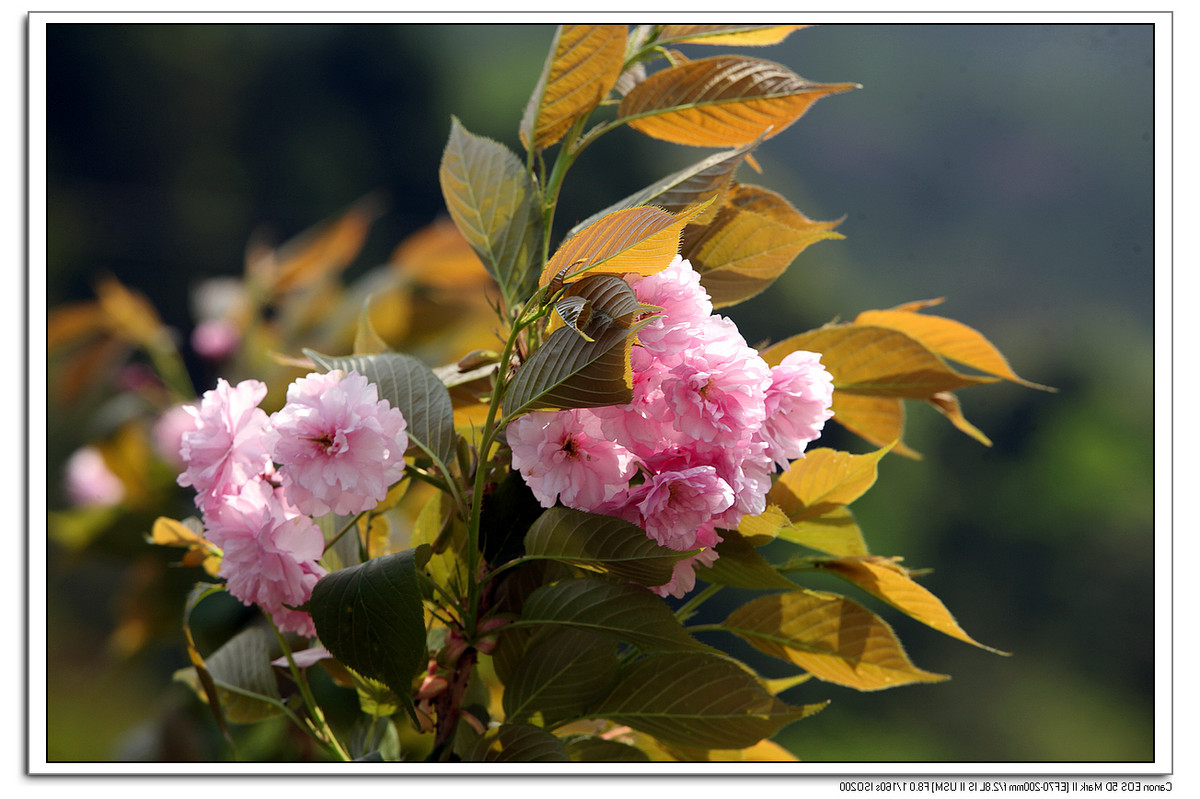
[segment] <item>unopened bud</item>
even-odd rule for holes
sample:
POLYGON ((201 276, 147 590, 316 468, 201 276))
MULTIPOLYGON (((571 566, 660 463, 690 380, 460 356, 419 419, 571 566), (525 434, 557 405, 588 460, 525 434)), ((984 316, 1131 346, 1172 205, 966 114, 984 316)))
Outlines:
POLYGON ((422 700, 432 698, 444 692, 448 687, 449 683, 447 679, 441 676, 427 676, 422 683, 417 693, 417 698, 422 700))

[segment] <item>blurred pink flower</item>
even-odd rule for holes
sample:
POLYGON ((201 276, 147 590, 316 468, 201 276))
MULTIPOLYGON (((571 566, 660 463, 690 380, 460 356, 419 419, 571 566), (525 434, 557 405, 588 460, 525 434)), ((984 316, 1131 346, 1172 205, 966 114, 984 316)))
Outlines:
POLYGON ((191 338, 192 349, 203 358, 212 361, 219 361, 225 359, 235 351, 241 339, 241 331, 229 320, 217 318, 203 321, 194 328, 191 338))
POLYGON ((768 445, 768 454, 781 468, 786 469, 790 461, 801 457, 808 443, 820 437, 825 421, 833 416, 831 407, 833 392, 832 377, 820 363, 820 354, 797 350, 786 356, 781 363, 772 368, 772 382, 765 396, 767 417, 759 435, 768 445))
POLYGON ((104 507, 119 504, 125 495, 124 483, 110 470, 99 449, 89 445, 76 450, 68 459, 65 465, 65 489, 69 500, 73 505, 81 507, 104 507))
POLYGON ((195 428, 183 433, 180 454, 187 467, 177 480, 179 485, 193 487, 197 492, 196 504, 202 509, 218 502, 223 495, 236 492, 246 483, 273 470, 273 465, 262 440, 263 428, 267 421, 267 414, 257 406, 266 396, 267 386, 258 380, 245 380, 234 387, 219 377, 216 389, 205 392, 199 407, 185 406, 185 411, 195 419, 195 428))
POLYGON ((309 599, 314 585, 326 572, 317 562, 323 554, 325 538, 312 520, 287 504, 268 481, 256 479, 244 484, 237 493, 227 495, 205 513, 206 537, 223 550, 218 576, 226 579, 229 592, 247 605, 256 604, 269 614, 280 629, 311 636, 315 634, 309 614, 284 606, 299 606, 309 599))
POLYGON ((176 405, 161 414, 153 426, 152 435, 155 448, 160 457, 175 469, 182 470, 187 465, 181 454, 184 434, 197 429, 197 420, 187 409, 186 405, 176 405))
POLYGON ((621 445, 604 439, 597 420, 585 412, 563 411, 529 413, 513 421, 507 429, 508 443, 512 450, 512 462, 543 507, 552 507, 558 499, 566 506, 587 511, 593 511, 626 487, 636 468, 633 456, 621 445))
POLYGON ((371 509, 386 496, 389 487, 403 476, 405 469, 404 453, 408 446, 407 425, 402 412, 378 397, 377 387, 361 374, 336 370, 325 374, 313 373, 294 382, 288 389, 286 406, 271 416, 263 441, 277 464, 286 495, 302 512, 317 516, 329 513, 348 515, 371 509))

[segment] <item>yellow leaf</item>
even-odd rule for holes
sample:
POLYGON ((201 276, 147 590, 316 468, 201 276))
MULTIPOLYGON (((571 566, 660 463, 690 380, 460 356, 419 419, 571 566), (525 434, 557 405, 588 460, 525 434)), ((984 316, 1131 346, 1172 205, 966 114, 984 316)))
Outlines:
POLYGON ((891 328, 853 323, 830 325, 791 337, 765 350, 764 360, 770 363, 797 349, 821 353, 821 364, 832 374, 834 389, 855 394, 923 399, 942 391, 950 391, 967 386, 998 382, 998 378, 987 376, 968 376, 954 371, 936 354, 904 332, 891 328))
POLYGON ((814 518, 799 519, 780 529, 779 537, 792 542, 836 556, 863 556, 869 553, 862 533, 849 509, 845 507, 838 507, 814 518))
POLYGON ((966 419, 961 410, 960 403, 954 394, 947 392, 940 392, 930 397, 929 401, 937 410, 945 415, 956 428, 987 446, 991 446, 992 442, 986 435, 966 419))
POLYGON ((368 197, 354 204, 338 218, 302 233, 275 250, 265 249, 248 255, 247 272, 260 278, 271 292, 285 292, 310 285, 349 266, 361 249, 370 226, 381 214, 378 199, 368 197))
POLYGON ((715 25, 664 25, 658 37, 658 42, 705 44, 729 46, 767 46, 779 43, 796 30, 810 26, 804 25, 715 25))
POLYGON ((872 453, 859 455, 822 448, 807 451, 804 457, 793 462, 787 471, 781 474, 768 494, 768 501, 774 504, 793 522, 822 516, 855 500, 874 484, 877 474, 877 463, 891 448, 886 446, 872 453))
POLYGON ((815 101, 825 96, 858 88, 854 83, 820 84, 805 80, 781 65, 769 61, 737 55, 722 55, 679 64, 655 73, 632 89, 619 106, 619 117, 644 134, 674 143, 708 147, 736 147, 758 139, 775 136, 804 114, 815 101))
POLYGON ((567 281, 586 272, 590 274, 605 273, 614 274, 635 273, 643 275, 653 274, 667 267, 678 252, 680 234, 684 226, 711 203, 711 199, 677 215, 649 206, 642 206, 620 210, 605 216, 582 230, 559 247, 542 272, 538 285, 545 286, 558 276, 567 281))
POLYGON ((169 337, 154 307, 143 294, 127 288, 114 277, 109 276, 100 280, 96 287, 98 300, 113 333, 148 349, 158 349, 171 346, 169 337))
POLYGON ((874 556, 862 558, 849 558, 819 563, 821 569, 835 574, 855 584, 920 622, 957 639, 998 654, 1010 654, 981 644, 965 633, 941 601, 927 589, 912 580, 908 571, 899 565, 896 559, 874 556))
POLYGON ((925 671, 912 664, 890 626, 874 614, 845 597, 825 592, 803 590, 760 597, 733 611, 721 626, 740 636, 760 650, 806 669, 819 679, 863 691, 872 691, 918 682, 938 682, 946 680, 949 676, 925 671))
POLYGON ((842 235, 831 230, 841 221, 821 222, 808 219, 777 193, 755 186, 735 185, 724 195, 722 207, 713 221, 693 235, 686 231, 681 253, 701 273, 701 281, 712 298, 714 307, 725 307, 755 296, 773 283, 802 251, 812 244, 825 239, 842 239, 842 235))
POLYGON ((834 421, 876 446, 883 446, 892 441, 896 441, 893 451, 897 454, 919 460, 922 456, 897 439, 902 436, 905 415, 903 403, 899 398, 861 395, 834 390, 832 407, 834 421))
POLYGON ((441 217, 406 237, 391 254, 389 261, 401 275, 409 276, 417 284, 450 289, 471 288, 489 283, 491 279, 482 262, 453 221, 447 217, 441 217))
POLYGON ((108 317, 98 303, 89 301, 69 304, 50 309, 47 316, 47 349, 51 352, 79 341, 106 333, 108 329, 106 322, 108 317))
POLYGON ((157 545, 183 547, 188 549, 182 560, 182 565, 189 566, 201 565, 210 576, 216 576, 220 566, 222 551, 203 537, 198 531, 184 523, 167 517, 158 517, 152 527, 151 542, 157 545))
POLYGON ((982 334, 961 322, 943 317, 927 315, 910 310, 872 310, 861 312, 855 320, 857 324, 887 327, 902 331, 925 347, 943 357, 982 371, 1028 387, 1051 391, 1055 389, 1022 379, 1015 374, 1005 358, 982 334))
POLYGON ((577 119, 595 109, 613 87, 621 73, 624 59, 627 29, 626 25, 562 25, 557 30, 554 42, 538 82, 526 107, 519 129, 521 141, 527 150, 541 151, 557 142, 577 119))

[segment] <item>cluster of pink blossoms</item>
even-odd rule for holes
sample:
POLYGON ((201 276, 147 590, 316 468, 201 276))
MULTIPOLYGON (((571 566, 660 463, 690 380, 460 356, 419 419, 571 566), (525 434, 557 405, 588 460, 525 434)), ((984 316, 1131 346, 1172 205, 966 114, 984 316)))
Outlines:
POLYGON ((717 557, 718 529, 735 529, 742 516, 763 513, 774 470, 802 456, 807 444, 818 437, 831 412, 832 380, 816 353, 797 351, 772 368, 745 341, 732 321, 714 314, 711 302, 689 262, 677 256, 668 268, 654 275, 630 280, 640 301, 663 311, 638 333, 639 345, 632 349, 633 399, 629 405, 526 414, 509 425, 507 436, 514 465, 544 508, 560 503, 581 510, 619 517, 638 525, 659 544, 677 550, 703 550, 678 564, 670 582, 655 589, 660 595, 683 596, 695 586, 694 564, 711 565, 717 557))
POLYGON ((219 378, 217 388, 205 393, 198 407, 184 406, 193 423, 181 436, 180 455, 186 467, 177 483, 194 488, 208 539, 223 551, 219 576, 225 578, 229 592, 246 604, 258 604, 281 629, 313 636, 312 617, 291 608, 305 603, 325 570, 318 563, 324 551, 324 536, 312 517, 331 513, 350 515, 373 508, 405 471, 406 422, 400 411, 378 397, 377 388, 359 373, 334 371, 300 378, 289 387, 285 407, 269 416, 259 406, 268 390, 259 380, 246 380, 234 386, 219 378))

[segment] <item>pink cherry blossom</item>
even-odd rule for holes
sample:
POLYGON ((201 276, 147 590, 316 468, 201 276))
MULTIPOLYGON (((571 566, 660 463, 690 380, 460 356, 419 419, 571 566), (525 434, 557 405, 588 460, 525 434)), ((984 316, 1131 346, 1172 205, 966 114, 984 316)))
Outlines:
POLYGON ((162 460, 174 468, 182 471, 187 465, 181 454, 184 434, 197 429, 197 420, 184 405, 176 405, 163 412, 155 422, 152 431, 152 437, 156 451, 162 460))
POLYGON ((676 598, 681 598, 695 588, 696 574, 695 570, 698 565, 709 568, 719 557, 715 549, 710 548, 677 562, 674 566, 672 579, 664 585, 650 588, 661 597, 672 596, 676 598))
POLYGON ((771 369, 772 382, 765 395, 766 419, 759 436, 768 444, 768 455, 782 468, 786 469, 789 462, 802 456, 807 444, 820 436, 825 422, 833 416, 831 407, 833 391, 832 377, 821 364, 819 353, 796 351, 785 356, 781 363, 771 369))
POLYGON ((220 361, 232 354, 236 349, 241 339, 241 332, 230 320, 217 318, 206 320, 197 325, 193 331, 191 338, 191 345, 194 351, 203 358, 213 361, 220 361))
POLYGON ((636 471, 635 459, 624 446, 604 439, 598 421, 593 415, 577 411, 545 412, 540 411, 527 414, 513 421, 507 429, 507 439, 512 452, 512 462, 543 507, 552 507, 558 499, 566 506, 590 511, 599 507, 628 485, 629 479, 636 471))
POLYGON ((334 370, 326 374, 312 373, 289 385, 285 407, 271 416, 263 441, 277 464, 285 494, 302 512, 317 516, 329 513, 348 515, 369 510, 385 497, 389 487, 403 476, 405 469, 404 453, 408 445, 407 424, 402 412, 379 398, 376 386, 359 373, 334 370))
POLYGON ((660 314, 639 331, 639 342, 666 363, 672 365, 678 360, 678 355, 689 343, 693 335, 692 327, 710 316, 713 309, 709 296, 700 283, 699 274, 693 270, 689 262, 677 255, 666 269, 652 275, 640 278, 634 276, 633 286, 640 302, 662 309, 660 314))
POLYGON ((674 471, 666 471, 653 474, 629 494, 625 507, 636 511, 636 519, 631 519, 645 530, 648 536, 664 546, 677 550, 686 550, 715 545, 715 521, 735 503, 733 491, 712 466, 700 466, 674 471))
POLYGON ((111 471, 98 448, 89 445, 76 450, 68 459, 65 465, 65 489, 69 500, 73 505, 81 507, 102 507, 116 505, 125 497, 125 487, 121 480, 111 471))
POLYGON ((243 485, 237 493, 226 495, 205 513, 206 537, 223 550, 218 576, 226 579, 228 591, 246 605, 256 604, 269 614, 279 628, 310 636, 315 634, 309 614, 286 607, 300 605, 308 600, 316 583, 326 572, 317 562, 323 554, 324 539, 320 530, 312 520, 287 504, 268 481, 257 479, 243 485))
POLYGON ((270 473, 274 467, 261 437, 268 417, 258 406, 267 394, 266 384, 256 380, 246 380, 233 387, 223 379, 218 379, 216 389, 205 392, 199 407, 185 406, 185 411, 195 419, 195 428, 182 434, 180 455, 188 468, 176 479, 179 485, 193 487, 197 493, 196 504, 203 509, 219 501, 223 495, 237 492, 241 486, 261 475, 270 473))

